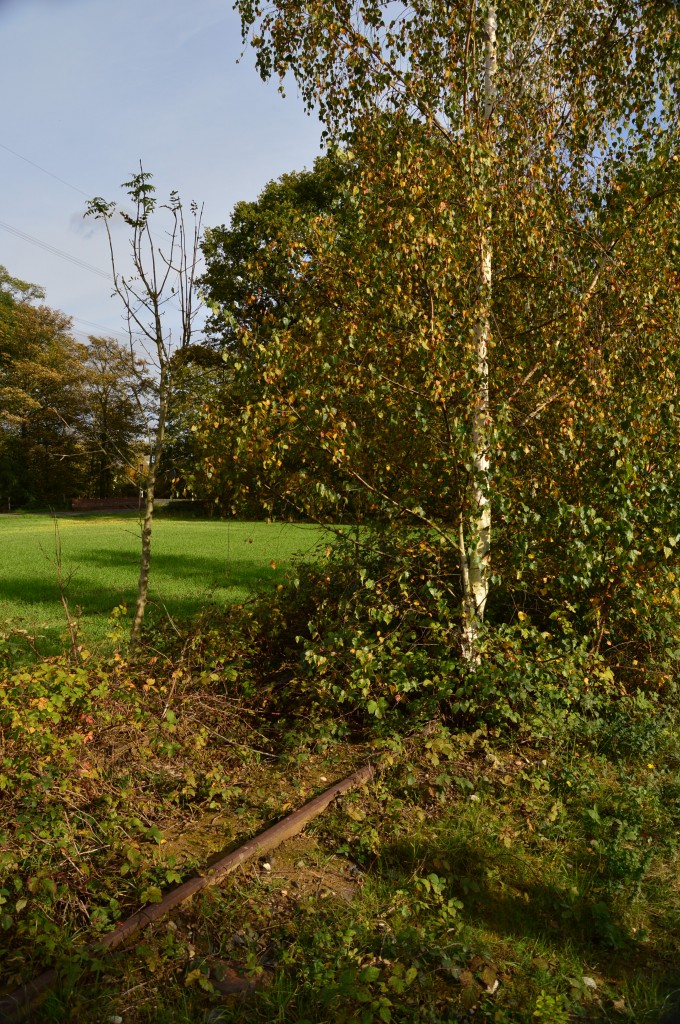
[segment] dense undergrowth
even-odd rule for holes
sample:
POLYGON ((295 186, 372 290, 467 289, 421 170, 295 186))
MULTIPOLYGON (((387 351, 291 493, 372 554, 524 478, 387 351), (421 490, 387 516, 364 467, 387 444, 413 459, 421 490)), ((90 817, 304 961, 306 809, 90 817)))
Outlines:
POLYGON ((329 551, 327 561, 298 568, 297 578, 271 596, 220 613, 212 612, 182 631, 155 632, 134 655, 122 648, 105 660, 50 658, 16 669, 6 663, 1 676, 0 960, 5 993, 51 963, 60 968, 60 983, 38 1010, 35 1020, 152 1022, 213 1021, 565 1021, 658 1021, 680 992, 677 952, 680 930, 677 833, 680 820, 680 736, 672 677, 643 662, 637 686, 564 608, 538 622, 522 609, 487 628, 477 666, 462 665, 455 653, 457 624, 445 568, 432 545, 414 546, 400 561, 384 554, 329 551), (255 864, 216 890, 209 890, 107 961, 82 952, 86 944, 223 852, 370 758, 379 768, 374 782, 310 826, 304 846, 289 844, 266 866, 255 864), (232 973, 254 985, 239 996, 227 993, 232 973))

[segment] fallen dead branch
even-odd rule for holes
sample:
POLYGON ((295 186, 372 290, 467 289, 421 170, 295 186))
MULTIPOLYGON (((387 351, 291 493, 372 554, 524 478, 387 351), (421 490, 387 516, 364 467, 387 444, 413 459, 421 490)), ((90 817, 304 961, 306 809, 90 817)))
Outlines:
MULTIPOLYGON (((88 951, 95 955, 114 949, 140 930, 158 921, 170 911, 200 891, 219 882, 227 875, 252 858, 266 854, 301 831, 307 823, 323 812, 334 800, 371 779, 374 771, 372 765, 366 765, 328 788, 324 792, 221 859, 202 875, 190 879, 170 892, 158 903, 144 907, 88 947, 88 951)), ((0 1001, 0 1024, 15 1024, 30 1019, 32 1004, 56 983, 59 970, 52 968, 25 984, 0 1001)))

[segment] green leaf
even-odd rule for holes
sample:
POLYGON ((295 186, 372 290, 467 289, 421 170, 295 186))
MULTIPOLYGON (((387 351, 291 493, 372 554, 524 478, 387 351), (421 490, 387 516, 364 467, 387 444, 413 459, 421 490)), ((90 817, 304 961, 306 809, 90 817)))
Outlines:
POLYGON ((160 903, 163 897, 161 889, 156 886, 148 886, 141 894, 140 898, 143 903, 160 903))

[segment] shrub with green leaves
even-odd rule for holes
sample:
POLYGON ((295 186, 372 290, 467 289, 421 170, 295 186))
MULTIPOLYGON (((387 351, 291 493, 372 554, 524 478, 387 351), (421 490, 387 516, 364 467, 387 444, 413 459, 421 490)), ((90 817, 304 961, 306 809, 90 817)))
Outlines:
POLYGON ((507 737, 570 743, 575 736, 602 750, 621 750, 642 758, 660 741, 676 693, 673 682, 633 682, 620 668, 621 652, 611 655, 568 605, 534 617, 518 608, 508 621, 488 622, 479 633, 479 658, 472 663, 460 656, 460 610, 455 590, 457 570, 450 566, 450 554, 417 531, 401 532, 379 528, 361 530, 359 541, 347 533, 328 549, 324 563, 298 565, 296 579, 277 603, 277 632, 290 637, 285 649, 286 689, 282 696, 292 715, 297 705, 335 737, 358 728, 383 733, 406 729, 441 714, 455 727, 470 729, 483 725, 507 737), (291 624, 295 624, 296 644, 290 644, 291 624))

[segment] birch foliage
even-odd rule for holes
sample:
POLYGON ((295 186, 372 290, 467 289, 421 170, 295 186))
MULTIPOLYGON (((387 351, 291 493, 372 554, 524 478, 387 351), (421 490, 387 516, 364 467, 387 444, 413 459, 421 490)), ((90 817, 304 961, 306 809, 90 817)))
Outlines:
POLYGON ((485 6, 281 3, 261 9, 250 3, 237 4, 264 77, 292 71, 309 106, 318 108, 330 134, 343 136, 355 168, 341 209, 314 222, 314 261, 288 253, 291 280, 305 283, 293 316, 277 321, 265 344, 250 336, 263 390, 246 411, 270 487, 288 461, 341 509, 358 490, 369 513, 420 526, 441 545, 445 586, 462 601, 463 652, 473 659, 483 612, 500 621, 531 613, 546 621, 557 609, 584 617, 599 648, 614 618, 641 642, 628 596, 649 585, 650 602, 671 600, 658 568, 669 563, 677 494, 671 471, 677 421, 670 408, 677 371, 677 127, 678 13, 664 4, 557 3, 485 6), (638 467, 628 485, 621 481, 628 458, 638 467), (477 566, 481 599, 466 577, 477 566), (490 51, 490 15, 496 14, 494 53, 490 51), (647 529, 646 556, 637 538, 647 529))

